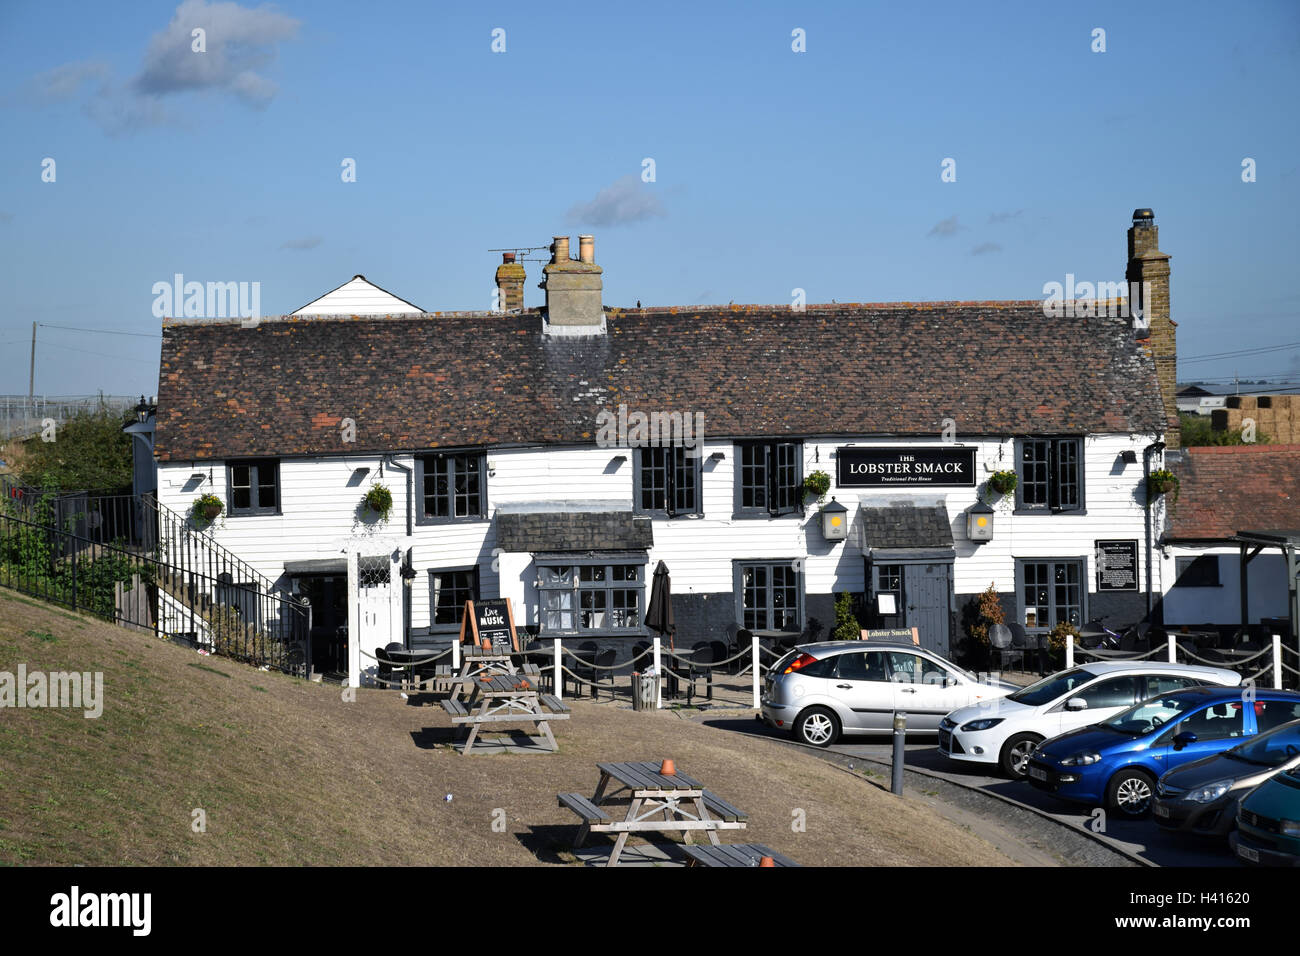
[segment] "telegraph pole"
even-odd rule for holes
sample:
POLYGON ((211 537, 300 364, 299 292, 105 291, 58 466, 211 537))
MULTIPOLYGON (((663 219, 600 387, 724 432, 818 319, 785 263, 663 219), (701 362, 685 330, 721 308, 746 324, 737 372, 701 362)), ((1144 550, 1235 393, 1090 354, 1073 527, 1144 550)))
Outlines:
POLYGON ((31 350, 29 370, 29 407, 34 410, 34 369, 37 326, 37 322, 33 321, 32 326, 32 335, 31 350))

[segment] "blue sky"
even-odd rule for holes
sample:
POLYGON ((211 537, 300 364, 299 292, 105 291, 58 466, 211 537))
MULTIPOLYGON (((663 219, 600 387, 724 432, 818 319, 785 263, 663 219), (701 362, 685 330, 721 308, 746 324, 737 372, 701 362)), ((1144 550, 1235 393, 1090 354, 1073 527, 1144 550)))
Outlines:
MULTIPOLYGON (((1155 209, 1163 250, 1173 255, 1172 307, 1184 359, 1300 341, 1300 293, 1294 285, 1300 236, 1300 137, 1294 115, 1300 68, 1300 4, 1284 3, 897 4, 869 3, 498 4, 281 2, 273 7, 199 2, 68 3, 0 3, 0 393, 26 392, 31 324, 155 334, 152 285, 179 272, 196 281, 260 281, 263 315, 289 312, 358 273, 429 310, 490 309, 496 246, 544 246, 557 233, 594 232, 607 304, 787 303, 798 286, 810 302, 1040 298, 1047 281, 1122 281, 1129 216, 1138 205, 1155 209), (193 25, 207 24, 206 52, 191 51, 193 25), (356 183, 341 182, 342 159, 356 159, 356 183), (941 161, 956 159, 956 182, 941 182, 941 161), (1257 181, 1242 183, 1243 158, 1256 160, 1257 181), (794 29, 806 31, 806 53, 791 50, 794 29), (1105 29, 1106 52, 1092 52, 1094 28, 1105 29), (645 157, 655 160, 655 182, 640 181, 645 157), (505 30, 505 53, 491 50, 495 28, 505 30), (55 182, 41 181, 45 158, 55 160, 55 182)), ((35 389, 51 394, 156 392, 157 339, 40 328, 35 389)), ((1300 380, 1300 348, 1184 364, 1180 378, 1283 373, 1300 380)), ((541 305, 539 264, 528 263, 527 305, 541 305)))

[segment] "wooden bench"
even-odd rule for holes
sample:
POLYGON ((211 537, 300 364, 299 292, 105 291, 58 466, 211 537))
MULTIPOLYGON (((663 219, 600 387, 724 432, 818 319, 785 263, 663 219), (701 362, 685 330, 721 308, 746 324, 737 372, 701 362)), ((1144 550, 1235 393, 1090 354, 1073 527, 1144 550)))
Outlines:
POLYGON ((777 867, 798 867, 799 864, 761 844, 721 844, 710 846, 684 845, 677 847, 687 855, 690 866, 723 867, 756 867, 762 857, 771 857, 777 867))
POLYGON ((587 824, 607 824, 613 822, 611 817, 599 806, 590 799, 578 793, 563 793, 558 795, 559 805, 570 810, 579 816, 587 824))
POLYGON ((734 807, 710 791, 704 790, 702 795, 705 808, 712 815, 728 822, 746 821, 749 817, 746 813, 734 807))
POLYGON ((553 695, 547 694, 541 694, 539 697, 541 704, 547 709, 556 714, 566 715, 571 713, 571 707, 566 704, 561 700, 553 695))
POLYGON ((441 701, 444 710, 451 716, 453 723, 463 722, 469 718, 469 713, 464 704, 457 700, 453 699, 450 699, 441 701))

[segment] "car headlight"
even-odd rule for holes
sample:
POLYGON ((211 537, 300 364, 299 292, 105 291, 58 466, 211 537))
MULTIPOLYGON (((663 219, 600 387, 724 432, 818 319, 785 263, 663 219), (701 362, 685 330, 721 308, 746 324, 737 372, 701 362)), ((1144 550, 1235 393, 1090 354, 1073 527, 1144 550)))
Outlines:
POLYGON ((1099 753, 1092 751, 1086 751, 1074 754, 1062 760, 1061 763, 1064 766, 1087 766, 1099 762, 1101 758, 1099 753))
POLYGON ((989 729, 1003 722, 1004 718, 985 718, 968 722, 961 726, 961 731, 981 731, 989 729))
POLYGON ((1201 804, 1208 804, 1222 797, 1232 787, 1232 780, 1220 780, 1184 794, 1184 799, 1190 802, 1201 804))
POLYGON ((1300 821, 1281 819, 1279 822, 1279 829, 1281 834, 1293 837, 1300 837, 1300 821))

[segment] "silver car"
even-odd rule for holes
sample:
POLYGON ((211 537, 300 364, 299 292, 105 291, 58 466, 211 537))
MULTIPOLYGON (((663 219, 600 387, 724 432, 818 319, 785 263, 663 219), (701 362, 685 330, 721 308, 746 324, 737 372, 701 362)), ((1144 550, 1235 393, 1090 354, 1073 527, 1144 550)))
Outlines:
POLYGON ((985 682, 937 654, 911 643, 872 641, 829 642, 799 646, 778 661, 767 673, 761 701, 761 720, 774 728, 790 730, 799 741, 821 747, 830 745, 842 734, 892 733, 894 712, 906 711, 908 731, 936 731, 943 717, 955 709, 1005 696, 1018 688, 1001 682, 985 682))

